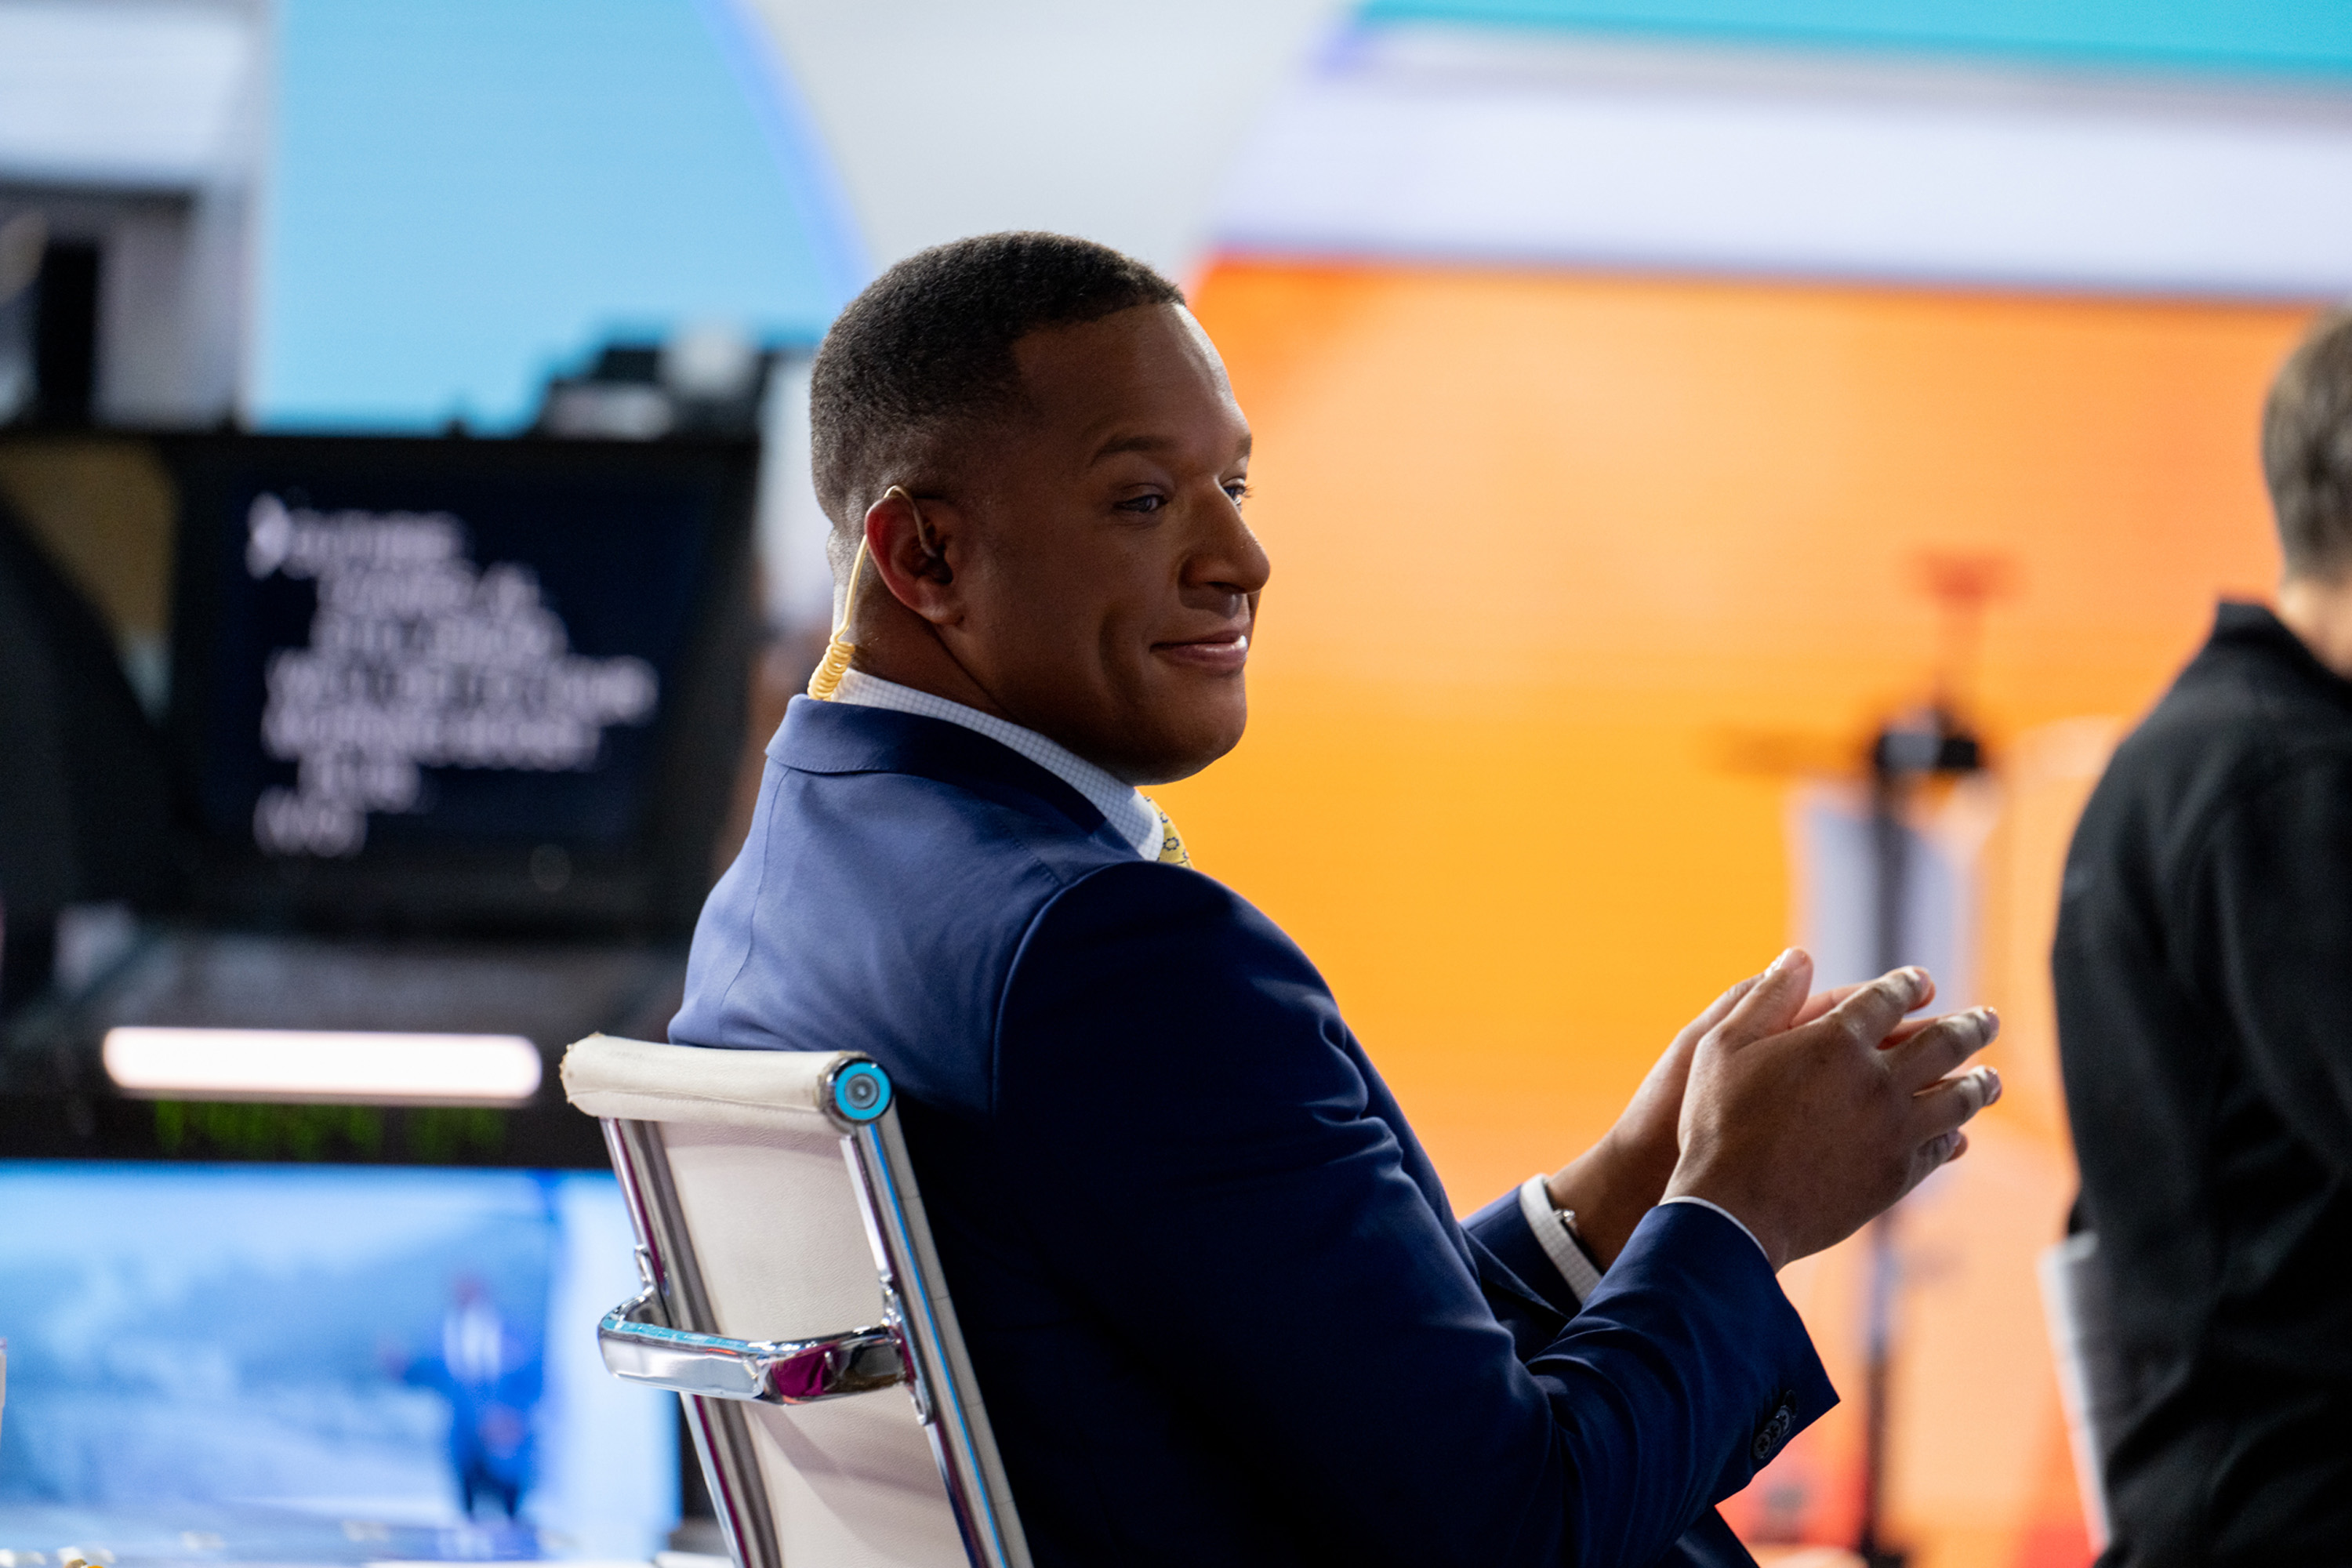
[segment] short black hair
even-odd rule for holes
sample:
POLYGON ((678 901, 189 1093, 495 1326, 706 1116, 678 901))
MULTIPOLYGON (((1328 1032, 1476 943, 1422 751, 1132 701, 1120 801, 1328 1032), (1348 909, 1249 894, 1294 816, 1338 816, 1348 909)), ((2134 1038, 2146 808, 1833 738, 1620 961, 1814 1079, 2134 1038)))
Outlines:
POLYGON ((2334 581, 2352 571, 2352 310, 2338 310, 2321 317, 2294 352, 2273 383, 2264 409, 2262 454, 2288 575, 2334 581))
POLYGON ((1040 328, 1083 324, 1139 306, 1184 303, 1181 290, 1149 266, 1092 241, 1043 232, 1006 232, 962 239, 920 251, 888 268, 842 311, 819 348, 812 372, 811 414, 814 480, 818 500, 834 522, 835 541, 853 535, 866 510, 905 465, 921 461, 941 438, 1005 411, 1021 395, 1013 344, 1040 328))

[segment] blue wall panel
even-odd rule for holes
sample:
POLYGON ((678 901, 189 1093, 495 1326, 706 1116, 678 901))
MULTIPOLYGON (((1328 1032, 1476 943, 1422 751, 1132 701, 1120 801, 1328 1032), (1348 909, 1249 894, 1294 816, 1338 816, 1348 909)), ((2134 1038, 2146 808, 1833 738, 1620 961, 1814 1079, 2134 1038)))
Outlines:
POLYGON ((615 329, 657 332, 684 321, 728 320, 767 338, 813 340, 863 279, 864 261, 815 136, 727 0, 285 0, 281 9, 275 153, 260 291, 256 416, 271 426, 419 426, 458 416, 492 429, 528 418, 541 378, 615 329))

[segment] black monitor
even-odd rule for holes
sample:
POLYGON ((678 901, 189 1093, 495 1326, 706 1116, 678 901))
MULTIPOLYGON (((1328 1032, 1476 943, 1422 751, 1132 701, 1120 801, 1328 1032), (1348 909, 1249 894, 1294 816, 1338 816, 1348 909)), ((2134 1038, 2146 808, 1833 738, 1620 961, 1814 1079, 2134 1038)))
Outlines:
POLYGON ((688 930, 710 879, 713 838, 726 809, 742 737, 751 621, 751 527, 758 449, 752 441, 614 442, 225 435, 166 439, 161 447, 179 491, 169 730, 197 912, 216 919, 287 930, 456 932, 529 931, 659 936, 688 930))

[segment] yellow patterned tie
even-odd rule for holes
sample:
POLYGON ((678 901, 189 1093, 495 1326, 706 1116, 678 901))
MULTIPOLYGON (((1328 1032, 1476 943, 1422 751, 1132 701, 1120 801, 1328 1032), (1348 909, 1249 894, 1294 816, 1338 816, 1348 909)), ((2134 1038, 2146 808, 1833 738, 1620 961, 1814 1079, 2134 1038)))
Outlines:
POLYGON ((1158 818, 1162 836, 1161 845, 1157 858, 1160 861, 1189 868, 1192 863, 1180 832, 1168 814, 1155 803, 1151 803, 1158 818))

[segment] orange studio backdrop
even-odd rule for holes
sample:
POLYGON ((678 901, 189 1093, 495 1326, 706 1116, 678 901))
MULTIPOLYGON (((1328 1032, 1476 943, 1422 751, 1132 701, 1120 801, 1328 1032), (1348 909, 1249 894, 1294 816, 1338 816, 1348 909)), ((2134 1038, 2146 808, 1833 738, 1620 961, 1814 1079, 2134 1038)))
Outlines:
MULTIPOLYGON (((2309 309, 1225 260, 1192 291, 1258 437, 1250 514, 1275 560, 1252 665, 1253 726, 1238 752, 1198 779, 1160 792, 1202 865, 1266 909, 1317 960, 1465 1211, 1596 1137, 1675 1030, 1727 983, 1761 966, 1798 929, 1787 839, 1792 763, 1842 764, 1884 716, 1927 694, 1940 626, 1920 564, 1932 554, 1996 557, 2007 586, 1985 612, 1967 698, 1994 752, 1993 824, 1980 851, 1972 996, 2003 1007, 2006 1096, 1952 1181, 1916 1200, 1916 1272, 1897 1380, 1894 1512, 1923 1565, 2085 1562, 2031 1274, 2032 1249, 2054 1237, 2073 1189, 2042 962, 2065 835, 2120 723, 2145 708, 2200 641, 2217 594, 2265 596, 2278 569, 2254 448, 2262 394, 2309 309)), ((1849 1405, 1733 1506, 1750 1536, 1834 1540, 1851 1525, 1858 1426, 1849 1405)), ((1859 1275, 1843 1247, 1787 1278, 1851 1400, 1859 1275)))

